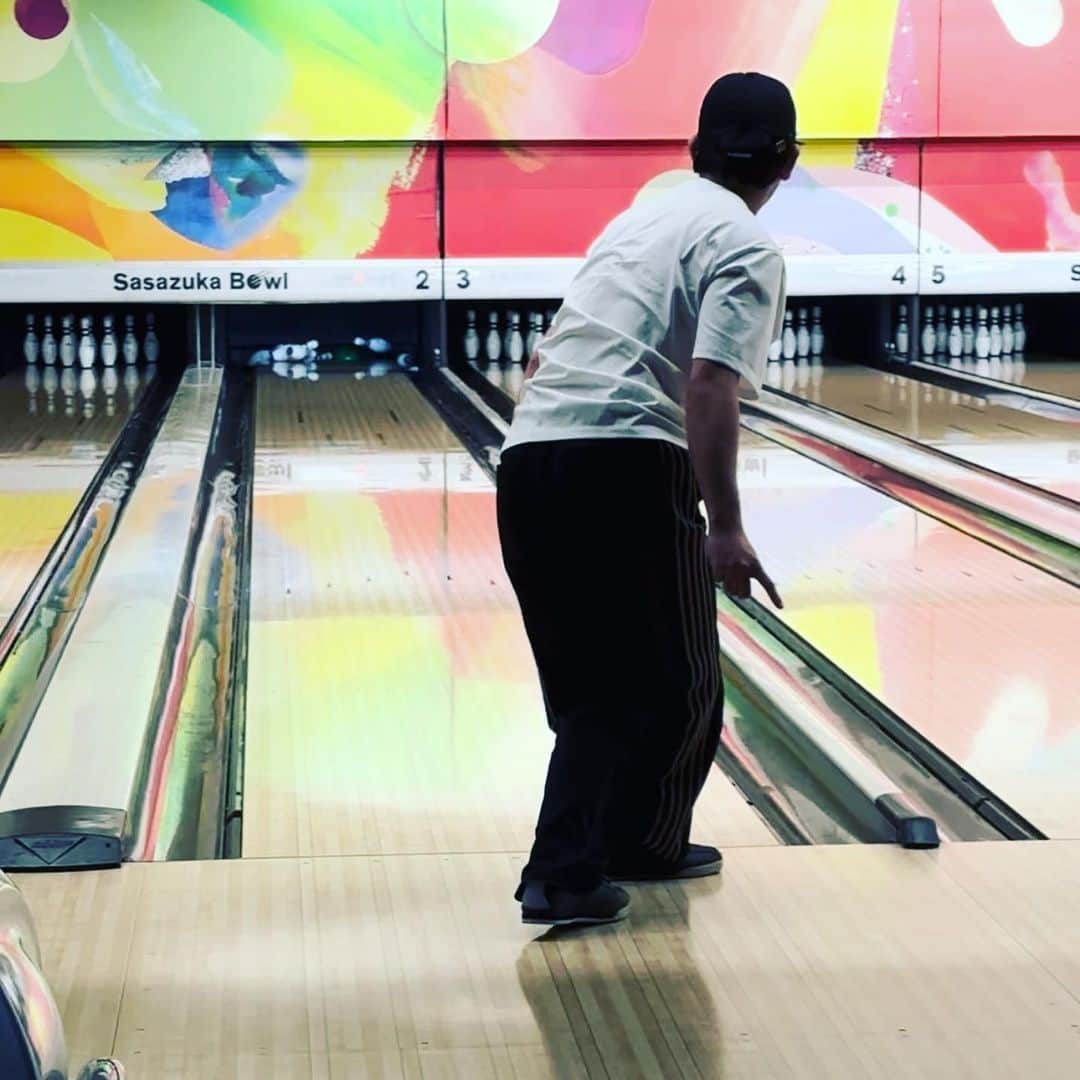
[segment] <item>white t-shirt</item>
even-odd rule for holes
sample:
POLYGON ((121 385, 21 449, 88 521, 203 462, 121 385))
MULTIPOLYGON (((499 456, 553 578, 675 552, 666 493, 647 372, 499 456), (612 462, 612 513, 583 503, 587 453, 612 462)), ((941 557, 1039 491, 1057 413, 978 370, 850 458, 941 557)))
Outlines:
POLYGON ((538 348, 540 364, 518 404, 505 445, 577 438, 634 437, 661 439, 686 447, 683 389, 693 358, 727 365, 740 376, 740 394, 756 398, 763 378, 769 344, 781 335, 784 306, 785 278, 782 254, 740 197, 713 182, 697 176, 661 194, 647 196, 615 218, 596 241, 571 285, 549 332, 538 348))

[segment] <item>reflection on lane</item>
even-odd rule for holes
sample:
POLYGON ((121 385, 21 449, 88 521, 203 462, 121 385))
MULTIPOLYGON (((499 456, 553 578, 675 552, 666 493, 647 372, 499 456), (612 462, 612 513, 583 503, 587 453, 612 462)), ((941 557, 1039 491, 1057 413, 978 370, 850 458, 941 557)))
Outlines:
POLYGON ((926 444, 983 467, 1070 498, 1080 499, 1080 426, 988 403, 984 399, 913 379, 861 367, 827 367, 819 379, 794 392, 811 401, 865 423, 926 444))
POLYGON ((1080 836, 1080 721, 1074 705, 1080 694, 1080 669, 1075 662, 1075 642, 1080 639, 1080 608, 1069 586, 806 459, 756 437, 744 436, 740 468, 747 531, 785 599, 784 619, 828 657, 1050 836, 1080 836))
POLYGON ((8 620, 129 415, 126 405, 120 407, 113 392, 111 404, 103 382, 103 373, 28 367, 25 371, 0 377, 0 627, 8 620))
POLYGON ((1022 377, 1017 380, 1020 385, 1065 397, 1080 400, 1080 362, 1058 360, 1054 361, 1035 360, 1028 362, 1022 377))
MULTIPOLYGON (((492 484, 405 377, 357 380, 328 373, 317 383, 261 377, 258 384, 243 839, 244 856, 528 850, 551 743, 532 659, 498 548, 492 484)), ((720 774, 701 803, 705 832, 719 844, 769 842, 767 831, 720 774)))

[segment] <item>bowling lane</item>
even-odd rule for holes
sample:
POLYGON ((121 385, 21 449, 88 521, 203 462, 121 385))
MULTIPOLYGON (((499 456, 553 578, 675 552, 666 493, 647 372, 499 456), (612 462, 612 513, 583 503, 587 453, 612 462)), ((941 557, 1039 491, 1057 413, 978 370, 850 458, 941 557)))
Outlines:
MULTIPOLYGON (((258 385, 242 854, 257 856, 525 851, 530 844, 550 743, 531 656, 498 552, 492 484, 411 383, 403 375, 358 381, 345 374, 294 382, 264 375, 258 385)), ((718 769, 698 809, 700 836, 727 846, 775 842, 718 769)))
POLYGON ((739 466, 746 527, 767 571, 774 577, 787 604, 780 616, 840 667, 1051 837, 1080 837, 1080 713, 1080 668, 1074 658, 1080 636, 1080 610, 1075 589, 861 485, 763 439, 746 434, 739 466))
POLYGON ((8 620, 127 419, 127 407, 108 398, 96 372, 80 373, 50 369, 33 368, 0 377, 0 628, 8 620))
POLYGON ((1026 362, 1010 381, 1019 385, 1069 398, 1080 400, 1080 362, 1057 360, 1045 360, 1033 359, 1026 362))
POLYGON ((931 446, 978 465, 1074 499, 1080 498, 1080 429, 1076 425, 990 403, 975 396, 859 366, 827 367, 792 387, 794 393, 857 420, 931 446))

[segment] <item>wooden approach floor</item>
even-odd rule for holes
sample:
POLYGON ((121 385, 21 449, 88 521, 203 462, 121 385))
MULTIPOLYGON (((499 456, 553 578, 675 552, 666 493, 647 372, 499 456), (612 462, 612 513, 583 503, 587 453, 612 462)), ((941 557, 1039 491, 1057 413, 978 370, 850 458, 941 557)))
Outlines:
POLYGON ((829 1078, 1075 1078, 1080 1071, 1080 842, 951 845, 932 853, 909 853, 891 847, 741 848, 729 851, 723 877, 677 886, 640 886, 627 924, 547 939, 521 924, 510 896, 522 856, 495 854, 255 859, 218 863, 133 865, 116 872, 20 876, 43 940, 47 971, 64 1014, 73 1060, 111 1051, 128 1065, 132 1080, 196 1080, 599 1077, 829 1078))

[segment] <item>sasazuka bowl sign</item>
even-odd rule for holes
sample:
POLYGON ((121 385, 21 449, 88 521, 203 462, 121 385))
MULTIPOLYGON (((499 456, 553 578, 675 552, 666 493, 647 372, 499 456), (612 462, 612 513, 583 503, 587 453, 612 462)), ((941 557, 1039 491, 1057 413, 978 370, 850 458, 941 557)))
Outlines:
POLYGON ((179 274, 132 274, 120 271, 113 273, 113 290, 119 293, 128 292, 184 293, 197 292, 287 292, 289 288, 289 272, 268 273, 255 273, 236 270, 226 273, 200 272, 187 272, 179 274))

